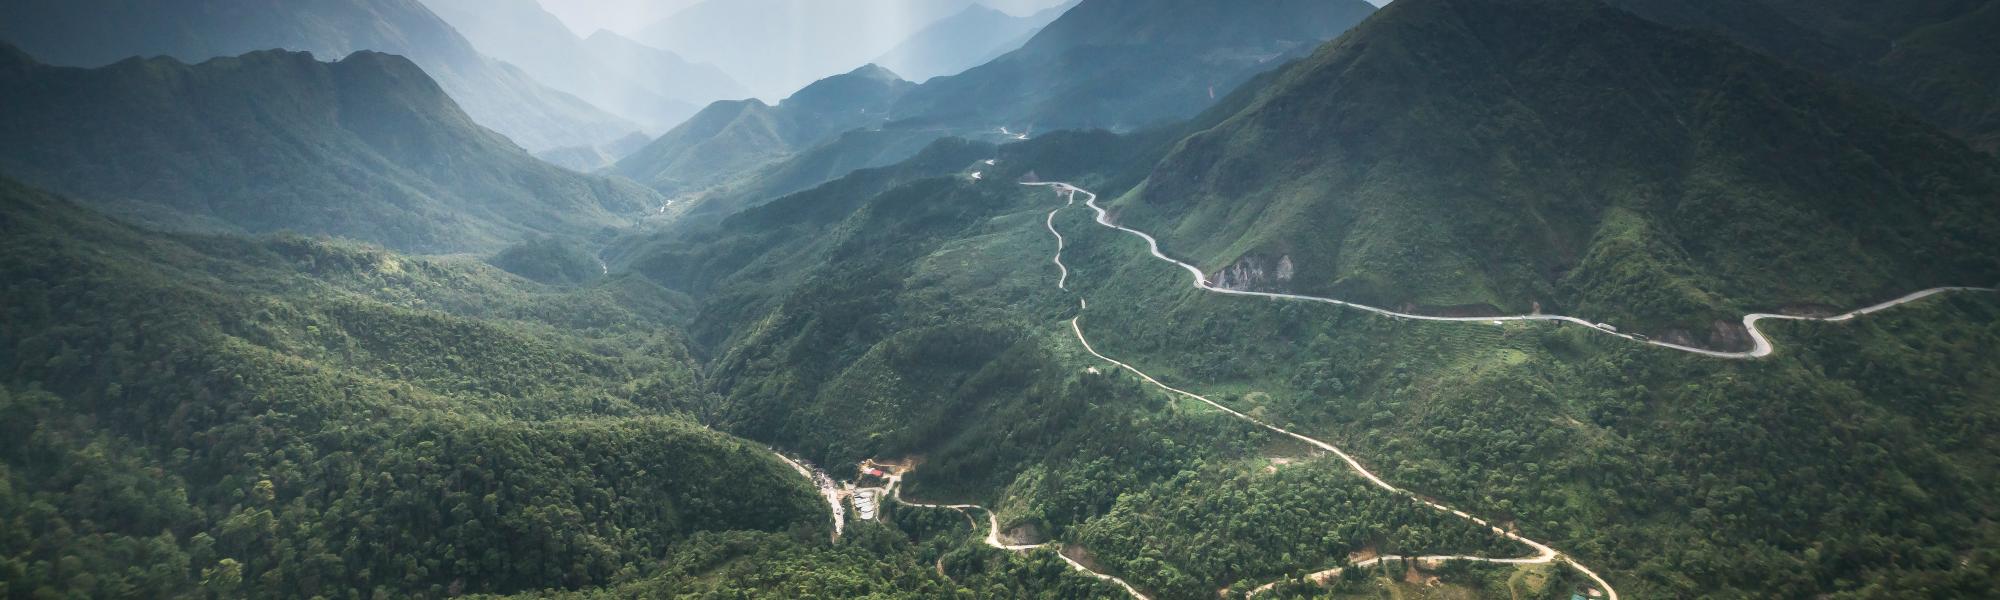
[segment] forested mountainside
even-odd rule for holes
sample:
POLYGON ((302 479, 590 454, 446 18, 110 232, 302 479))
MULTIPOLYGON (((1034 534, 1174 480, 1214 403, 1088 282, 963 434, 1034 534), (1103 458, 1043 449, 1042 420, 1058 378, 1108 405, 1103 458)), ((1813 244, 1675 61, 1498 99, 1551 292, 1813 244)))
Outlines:
POLYGON ((1855 83, 1921 115, 1988 153, 2000 148, 2000 53, 1996 53, 1991 32, 2000 28, 2000 3, 1989 0, 1951 0, 1920 2, 1873 2, 1862 0, 1757 0, 1745 2, 1714 0, 1612 0, 1612 4, 1666 24, 1719 33, 1744 46, 1771 54, 1793 64, 1855 83))
POLYGON ((0 42, 12 43, 49 64, 95 68, 133 57, 170 56, 191 63, 273 49, 305 51, 330 62, 364 50, 407 56, 440 84, 480 124, 500 132, 530 151, 605 143, 639 130, 639 125, 603 111, 571 95, 550 89, 516 67, 480 54, 466 39, 416 0, 316 0, 308 2, 271 2, 260 0, 14 0, 0 5, 0 42))
MULTIPOLYGON (((935 78, 885 98, 891 105, 860 115, 826 117, 814 135, 800 136, 766 122, 791 120, 770 115, 757 101, 719 103, 620 163, 615 171, 674 196, 731 193, 713 186, 755 187, 759 184, 740 182, 770 177, 761 171, 793 154, 838 141, 837 134, 860 128, 880 131, 870 148, 902 149, 903 153, 875 151, 867 161, 845 161, 857 168, 887 165, 934 139, 954 135, 987 141, 1009 140, 1036 130, 1101 127, 1131 129, 1192 117, 1254 75, 1275 68, 1354 25, 1374 9, 1361 0, 1257 0, 1249 3, 1208 0, 1138 3, 1115 0, 1088 0, 1069 10, 1017 50, 959 75, 935 78)), ((805 169, 787 168, 794 176, 805 169)))
POLYGON ((700 531, 757 530, 825 537, 824 506, 796 474, 760 447, 704 428, 676 414, 703 394, 697 367, 674 330, 677 310, 657 288, 630 279, 588 288, 548 288, 475 264, 414 259, 354 244, 291 236, 255 239, 161 235, 137 230, 11 182, 0 188, 5 322, 0 327, 0 508, 0 569, 9 595, 61 597, 427 597, 603 585, 652 569, 664 549, 700 531))
MULTIPOLYGON (((0 598, 821 598, 1114 600, 1421 598, 1537 600, 1691 598, 2000 598, 2000 291, 2000 160, 1976 147, 1981 98, 1961 69, 1994 55, 1962 35, 1985 10, 1970 0, 1887 6, 1747 0, 1736 9, 1699 0, 1398 0, 1379 10, 1359 1, 1085 0, 1011 57, 919 85, 873 65, 815 83, 780 103, 718 102, 617 169, 669 194, 557 169, 479 127, 409 60, 366 52, 334 64, 275 50, 191 65, 157 58, 75 70, 0 51, 0 127, 0 598), (245 216, 300 223, 252 227, 245 216)), ((701 11, 789 31, 840 2, 708 0, 701 11)), ((616 153, 600 143, 541 152, 584 170, 616 153)))
POLYGON ((538 161, 499 135, 474 123, 422 70, 400 57, 362 51, 330 64, 303 53, 265 51, 189 65, 170 58, 135 59, 96 69, 46 66, 10 47, 0 49, 0 173, 77 197, 82 202, 156 225, 251 232, 287 230, 337 235, 419 252, 495 251, 531 232, 585 234, 657 208, 663 200, 638 185, 576 174, 538 161))
MULTIPOLYGON (((1999 305, 1988 295, 1935 300, 1852 325, 1788 325, 1773 332, 1782 350, 1757 362, 1726 361, 1644 346, 1584 329, 1549 325, 1415 324, 1327 306, 1226 298, 1190 291, 1187 273, 1148 257, 1140 241, 1093 224, 1086 209, 1012 183, 1028 175, 1117 191, 1139 182, 1173 138, 1060 134, 998 149, 994 167, 976 161, 952 179, 890 180, 870 171, 745 212, 674 252, 661 245, 630 263, 652 279, 692 294, 698 316, 691 337, 715 355, 713 412, 720 426, 836 464, 871 456, 923 455, 911 494, 999 507, 1002 529, 1088 551, 1103 569, 1160 598, 1193 598, 1342 564, 1352 552, 1462 551, 1501 557, 1527 553, 1389 503, 1352 513, 1330 508, 1376 502, 1334 459, 1173 399, 1081 352, 1067 322, 1073 317, 1098 351, 1261 418, 1341 444, 1390 479, 1556 544, 1615 583, 1626 597, 1967 594, 1990 593, 1990 511, 1977 501, 1996 481, 1984 435, 2000 370, 1979 354, 2000 344, 1999 305), (1057 244, 1042 222, 1065 236, 1066 291, 1048 257, 1057 244), (1108 383, 1137 397, 1123 401, 1079 391, 1108 383), (1129 413, 1138 397, 1155 412, 1129 413)), ((1473 596, 1564 595, 1585 583, 1561 567, 1429 568, 1420 571, 1473 596)), ((1356 594, 1380 585, 1368 575, 1337 587, 1356 594)))
MULTIPOLYGON (((1198 411, 1152 394, 1136 381, 1094 373, 1054 320, 1072 306, 1043 271, 1052 241, 1040 227, 1046 200, 1011 183, 1022 171, 1003 168, 1004 179, 973 183, 963 175, 908 178, 908 174, 871 170, 746 211, 681 246, 662 246, 630 263, 640 272, 690 294, 698 306, 692 336, 715 352, 713 417, 718 426, 801 450, 817 460, 835 465, 871 456, 925 455, 913 496, 999 506, 1001 526, 1012 539, 1072 541, 1081 520, 1105 515, 1121 492, 1209 469, 1258 471, 1273 441, 1219 413, 1198 411)), ((1321 464, 1306 474, 1253 478, 1272 488, 1273 514, 1255 526, 1281 540, 1272 546, 1237 545, 1199 565, 1162 562, 1160 574, 1176 573, 1165 597, 1181 597, 1209 581, 1283 575, 1277 556, 1310 546, 1305 561, 1327 560, 1368 544, 1414 552, 1510 550, 1505 541, 1387 496, 1368 496, 1361 480, 1321 464), (1339 512, 1350 507, 1329 529, 1303 529, 1305 521, 1339 512), (1369 522, 1391 523, 1385 531, 1370 530, 1369 522), (1289 531, 1261 529, 1281 522, 1289 531)), ((1140 154, 1113 136, 1057 134, 1046 141, 1003 147, 993 159, 1000 164, 1037 164, 1051 175, 1133 167, 1140 154)), ((933 148, 919 160, 945 160, 955 149, 933 148)))
POLYGON ((1182 141, 1138 190, 1114 203, 1118 220, 1160 233, 1169 250, 1198 264, 1225 287, 1296 291, 1433 314, 1566 313, 1698 346, 1745 350, 1750 341, 1734 322, 1744 313, 1783 308, 1854 308, 1934 285, 1990 285, 2000 278, 2000 169, 1994 161, 1891 106, 1711 37, 1664 28, 1595 2, 1438 0, 1401 4, 1288 69, 1237 113, 1210 117, 1219 124, 1182 141))

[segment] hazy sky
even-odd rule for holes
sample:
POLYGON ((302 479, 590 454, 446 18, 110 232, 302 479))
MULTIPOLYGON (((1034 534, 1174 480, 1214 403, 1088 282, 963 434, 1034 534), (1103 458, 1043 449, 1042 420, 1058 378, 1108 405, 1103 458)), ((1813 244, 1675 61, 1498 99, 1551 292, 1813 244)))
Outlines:
MULTIPOLYGON (((580 35, 587 36, 599 29, 608 29, 622 34, 633 35, 648 26, 702 0, 537 0, 550 12, 556 15, 580 35)), ((1041 9, 1062 4, 1064 0, 981 0, 982 4, 1014 15, 1025 15, 1041 9)), ((908 2, 922 2, 926 0, 878 0, 885 3, 908 2)))

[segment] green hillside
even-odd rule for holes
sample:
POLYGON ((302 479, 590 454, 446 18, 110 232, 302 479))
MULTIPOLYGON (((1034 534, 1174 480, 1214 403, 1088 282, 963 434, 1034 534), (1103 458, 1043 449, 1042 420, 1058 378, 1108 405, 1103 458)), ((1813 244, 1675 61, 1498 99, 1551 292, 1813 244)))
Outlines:
POLYGON ((674 330, 675 310, 655 288, 630 280, 570 291, 543 288, 472 263, 431 262, 344 243, 293 237, 258 239, 161 236, 108 221, 65 202, 8 182, 0 193, 6 324, 0 327, 1 418, 0 469, 0 567, 10 596, 68 592, 83 597, 269 596, 414 597, 601 585, 650 570, 661 551, 699 530, 825 531, 824 507, 801 479, 760 447, 704 429, 676 415, 702 393, 695 365, 674 330))
POLYGON ((1216 126, 1183 139, 1137 191, 1115 202, 1121 221, 1160 234, 1169 251, 1194 260, 1224 285, 1328 295, 1375 305, 1449 314, 1520 314, 1532 310, 1577 315, 1684 342, 1733 349, 1748 343, 1732 322, 1751 310, 1853 308, 1937 285, 1987 285, 2000 278, 1999 231, 2000 164, 1893 108, 1713 38, 1672 31, 1593 2, 1431 0, 1399 3, 1253 92, 1241 111, 1211 116, 1216 126))
POLYGON ((268 51, 190 65, 166 58, 124 61, 98 70, 45 66, 8 47, 0 50, 0 172, 140 221, 177 228, 262 232, 286 230, 337 235, 419 252, 493 251, 532 232, 574 234, 614 225, 661 205, 656 195, 639 186, 576 174, 536 160, 494 132, 479 127, 416 66, 400 57, 364 52, 333 63, 317 62, 308 54, 268 51))
MULTIPOLYGON (((802 193, 724 222, 714 238, 691 239, 686 252, 640 257, 641 272, 691 294, 700 322, 692 337, 712 355, 715 422, 727 429, 797 448, 832 464, 873 456, 924 456, 910 489, 915 496, 998 505, 1003 524, 1088 549, 1102 567, 1160 598, 1194 598, 1339 564, 1348 551, 1449 549, 1492 556, 1520 555, 1368 493, 1335 464, 1211 411, 1173 400, 1122 374, 1097 377, 1066 326, 1075 315, 1099 351, 1273 422, 1341 444, 1392 481, 1547 540, 1608 577, 1626 597, 1974 597, 1991 593, 1993 514, 1979 498, 1994 492, 1991 391, 2000 379, 1988 349, 2000 347, 1994 301, 1986 296, 1947 297, 1846 324, 1796 324, 1773 330, 1782 352, 1760 361, 1724 361, 1638 345, 1571 327, 1406 323, 1333 307, 1225 297, 1188 290, 1185 273, 1148 257, 1140 241, 1095 225, 1080 207, 1058 213, 1053 224, 1067 237, 1068 293, 1056 289, 1044 216, 1062 200, 1009 183, 1030 173, 1111 192, 1155 157, 1157 139, 1065 134, 1000 148, 992 181, 921 179, 839 195, 873 199, 843 206, 802 193)), ((1468 597, 1510 597, 1526 587, 1564 595, 1580 582, 1572 571, 1470 571, 1432 571, 1468 597)), ((1371 574, 1341 588, 1350 594, 1380 585, 1371 574)), ((857 174, 824 190, 860 184, 857 174)))
POLYGON ((2000 3, 1984 0, 1953 0, 1937 2, 1874 2, 1862 0, 1760 0, 1748 2, 1705 0, 1612 0, 1612 4, 1670 25, 1719 33, 1744 46, 1763 51, 1797 65, 1855 83, 1916 112, 1947 131, 1990 153, 2000 149, 2000 53, 1996 53, 1992 32, 2000 27, 2000 3))
MULTIPOLYGON (((873 65, 814 83, 779 103, 719 101, 596 178, 542 162, 469 116, 417 62, 370 51, 323 63, 304 53, 262 51, 199 63, 140 57, 93 69, 47 66, 0 43, 0 600, 49 598, 1158 600, 1703 598, 1950 599, 2000 596, 2000 293, 1960 289, 1841 319, 1764 320, 1770 354, 1718 356, 1563 322, 1483 318, 1532 311, 1575 315, 1678 344, 1741 350, 1745 312, 1828 315, 1933 286, 2000 283, 2000 161, 1979 148, 1988 0, 1873 5, 1851 0, 1395 0, 1084 0, 1019 50, 968 73, 916 85, 873 65), (1423 320, 1296 298, 1217 293, 1156 252, 1187 260, 1219 287, 1319 295, 1466 321, 1423 320)), ((833 44, 920 26, 912 21, 835 29, 860 14, 947 15, 969 1, 850 11, 814 0, 687 0, 689 18, 652 31, 697 31, 753 62, 804 48, 702 25, 714 17, 833 44)), ((319 0, 299 9, 180 0, 106 16, 102 31, 195 45, 292 31, 298 20, 415 0, 319 0), (164 6, 249 8, 166 19, 164 6)), ((493 6, 438 0, 485 24, 488 43, 572 36, 529 0, 493 6)), ((584 169, 619 153, 582 143, 541 154, 584 169)), ((353 39, 413 30, 392 10, 353 39)))

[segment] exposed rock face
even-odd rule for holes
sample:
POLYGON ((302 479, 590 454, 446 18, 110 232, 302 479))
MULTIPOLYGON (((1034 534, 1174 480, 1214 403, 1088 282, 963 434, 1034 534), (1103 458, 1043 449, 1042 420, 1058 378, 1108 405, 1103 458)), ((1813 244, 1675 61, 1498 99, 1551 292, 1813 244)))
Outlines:
POLYGON ((1274 262, 1265 257, 1253 256, 1244 256, 1230 266, 1210 275, 1209 279, 1217 287, 1234 290, 1253 291, 1266 291, 1281 287, 1292 280, 1295 274, 1295 268, 1290 255, 1284 255, 1274 262))
POLYGON ((1728 351, 1741 351, 1748 350, 1753 347, 1754 343, 1740 321, 1733 321, 1719 320, 1712 323, 1709 338, 1711 348, 1728 351))
POLYGON ((1712 322, 1705 340, 1697 339, 1693 333, 1682 329, 1670 329, 1662 332, 1657 336, 1661 341, 1682 345, 1729 352, 1746 351, 1755 346, 1748 332, 1739 321, 1718 320, 1712 322))

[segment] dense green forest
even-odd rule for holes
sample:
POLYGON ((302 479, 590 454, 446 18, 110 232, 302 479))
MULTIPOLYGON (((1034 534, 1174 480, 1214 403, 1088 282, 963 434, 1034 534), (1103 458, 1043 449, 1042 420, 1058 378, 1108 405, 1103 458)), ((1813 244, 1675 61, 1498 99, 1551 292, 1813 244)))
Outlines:
MULTIPOLYGON (((0 598, 811 598, 1111 599, 1130 595, 1085 571, 1114 576, 1152 598, 1307 598, 1567 598, 1592 591, 1585 564, 1630 598, 1979 598, 2000 590, 2000 295, 1954 292, 1843 322, 1766 321, 1776 353, 1749 361, 1693 355, 1559 322, 1416 322, 1328 304, 1212 294, 1057 190, 1021 182, 1068 181, 1100 193, 1113 221, 1148 230, 1223 285, 1329 295, 1414 311, 1574 312, 1684 342, 1730 348, 1745 341, 1733 322, 1752 309, 1825 315, 1938 284, 1987 285, 2000 276, 2000 171, 1978 106, 1935 106, 1983 63, 1970 35, 2000 4, 1969 0, 1922 12, 1834 4, 1822 16, 1718 28, 1707 0, 1399 0, 1376 12, 1362 2, 1087 1, 1007 59, 919 87, 873 66, 822 81, 773 107, 756 100, 716 104, 618 169, 681 198, 555 169, 475 124, 406 60, 365 52, 333 64, 271 51, 195 65, 145 58, 94 70, 48 67, 0 44, 0 86, 19 91, 0 129, 0 199, 0 598), (877 520, 850 509, 837 536, 823 495, 774 451, 806 459, 845 481, 868 458, 908 461, 902 497, 964 510, 883 503, 877 520), (1040 131, 1027 141, 941 137, 971 122, 1055 115, 1127 131, 1040 131), (1562 555, 1530 565, 1424 560, 1408 556, 1535 557, 1535 547, 1503 533, 1545 541, 1562 555), (1406 494, 1383 490, 1340 457, 1251 420, 1333 443, 1406 494), (1247 419, 1161 387, 1209 397, 1247 419)), ((1792 0, 1755 0, 1747 19, 1811 10, 1792 0)))
POLYGON ((0 189, 4 294, 0 467, 0 577, 13 597, 447 596, 459 593, 599 585, 651 571, 659 553, 698 530, 764 530, 824 537, 824 509, 803 481, 761 448, 696 426, 672 408, 701 393, 694 364, 671 326, 673 311, 637 280, 574 291, 546 289, 479 265, 406 258, 377 249, 307 238, 173 237, 147 233, 97 217, 67 202, 9 183, 0 189))
POLYGON ((1748 338, 1733 322, 1749 311, 1856 307, 1926 287, 2000 282, 1995 198, 2000 192, 2000 164, 1891 104, 1714 38, 1653 24, 1593 0, 1437 0, 1390 5, 1360 27, 1274 76, 1268 85, 1244 89, 1242 102, 1206 117, 1216 124, 1185 137, 1127 197, 1107 197, 1125 224, 1154 232, 1170 252, 1200 266, 1226 287, 1295 291, 1432 314, 1568 314, 1687 344, 1730 349, 1747 348, 1748 338))
POLYGON ((2000 304, 1988 295, 1948 296, 1848 324, 1786 324, 1774 329, 1779 355, 1755 362, 1720 361, 1640 346, 1578 328, 1547 325, 1417 324, 1321 305, 1217 297, 1188 291, 1184 272, 1144 256, 1142 242, 1092 225, 1080 210, 1058 216, 1058 227, 1073 237, 1071 288, 1094 300, 1082 323, 1099 350, 1181 385, 1217 394, 1241 411, 1345 445, 1394 480, 1437 497, 1460 499, 1467 511, 1506 519, 1614 572, 1607 575, 1636 597, 1743 594, 1965 597, 1990 594, 1996 534, 1990 507, 1976 499, 1996 492, 1992 440, 2000 371, 1988 358, 2000 343, 2000 304))
POLYGON ((2000 95, 2000 54, 1993 53, 1989 32, 2000 26, 2000 5, 1988 0, 1943 0, 1927 2, 1875 2, 1860 0, 1609 0, 1610 4, 1666 24, 1725 35, 1731 41, 1825 75, 1853 83, 1919 115, 1987 152, 2000 151, 2000 122, 1992 108, 2000 95))
MULTIPOLYGON (((1355 485, 1335 467, 1221 415, 1162 396, 1128 377, 1077 372, 1099 364, 1077 348, 1064 320, 1078 315, 1100 350, 1266 419, 1344 444, 1390 479, 1548 540, 1605 573, 1630 597, 1805 595, 1958 597, 1991 593, 1993 518, 1977 499, 1992 492, 1993 364, 1996 306, 1989 297, 1948 296, 1849 324, 1775 325, 1779 356, 1755 362, 1716 361, 1552 325, 1414 324, 1326 306, 1216 297, 1189 290, 1185 273, 1146 256, 1140 241, 1096 226, 1081 206, 1057 214, 1053 224, 1068 238, 1069 294, 1054 288, 1053 243, 1041 220, 1062 198, 1006 182, 1028 176, 1076 181, 1111 195, 1138 185, 1169 132, 1144 136, 1066 135, 1000 147, 992 179, 910 180, 859 204, 839 205, 807 192, 763 207, 770 219, 805 214, 782 239, 811 241, 811 253, 753 240, 763 226, 742 216, 716 228, 707 252, 673 251, 635 260, 651 277, 691 293, 696 312, 729 324, 697 338, 720 349, 713 369, 718 425, 838 464, 871 456, 924 455, 925 464, 908 484, 913 496, 994 505, 1008 530, 1085 549, 1108 571, 1163 597, 1186 597, 1336 566, 1358 551, 1461 551, 1503 556, 1520 552, 1355 485), (732 294, 748 289, 783 290, 774 304, 743 312, 732 294), (772 257, 787 257, 782 277, 736 277, 772 257), (1301 461, 1266 474, 1273 458, 1301 461)), ((1523 571, 1455 583, 1470 593, 1504 593, 1523 571)), ((1327 593, 1398 586, 1391 577, 1353 581, 1327 593)), ((1537 588, 1565 598, 1574 573, 1558 569, 1562 584, 1537 588)))

